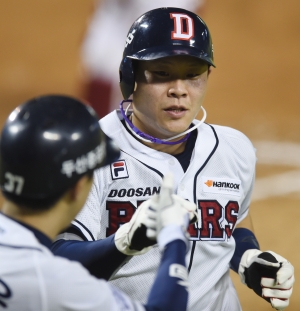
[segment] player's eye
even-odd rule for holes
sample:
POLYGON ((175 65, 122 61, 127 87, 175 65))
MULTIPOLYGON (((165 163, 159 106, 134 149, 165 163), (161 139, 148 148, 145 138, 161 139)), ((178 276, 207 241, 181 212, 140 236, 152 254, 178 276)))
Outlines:
POLYGON ((189 79, 197 77, 201 74, 198 73, 190 73, 185 76, 189 79))
POLYGON ((169 75, 167 72, 163 71, 154 71, 154 73, 158 76, 164 77, 168 77, 169 75))

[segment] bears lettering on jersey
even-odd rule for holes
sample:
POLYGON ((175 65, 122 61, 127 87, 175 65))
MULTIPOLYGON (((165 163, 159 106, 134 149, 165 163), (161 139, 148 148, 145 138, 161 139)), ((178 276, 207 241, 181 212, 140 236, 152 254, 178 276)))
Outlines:
MULTIPOLYGON (((115 233, 121 225, 127 222, 129 222, 134 213, 136 209, 136 207, 129 201, 124 202, 116 201, 107 201, 106 206, 106 210, 108 210, 108 226, 106 230, 106 237, 107 237, 115 233)), ((138 201, 136 206, 138 206, 144 201, 138 201)))
POLYGON ((239 205, 237 201, 229 201, 224 208, 221 205, 217 200, 198 200, 198 208, 200 212, 198 226, 197 224, 189 226, 189 232, 192 240, 210 241, 212 240, 219 241, 223 241, 227 238, 225 237, 230 238, 238 217, 239 205))
MULTIPOLYGON (((219 241, 223 241, 230 238, 238 217, 239 205, 237 201, 229 201, 224 208, 217 200, 198 200, 199 220, 198 224, 190 225, 189 230, 191 240, 212 241, 212 240, 219 241)), ((106 232, 106 236, 108 236, 115 233, 118 228, 123 224, 129 221, 136 209, 133 203, 129 201, 122 202, 118 201, 107 201, 106 206, 106 210, 108 210, 108 226, 106 232)), ((143 202, 142 200, 137 202, 137 207, 143 202)))

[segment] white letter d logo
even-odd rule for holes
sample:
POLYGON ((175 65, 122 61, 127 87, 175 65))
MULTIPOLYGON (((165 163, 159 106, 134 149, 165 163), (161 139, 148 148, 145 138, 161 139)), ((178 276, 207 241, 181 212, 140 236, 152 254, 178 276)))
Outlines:
POLYGON ((171 34, 171 38, 177 40, 189 40, 194 37, 194 26, 193 19, 189 16, 185 14, 177 13, 170 13, 170 17, 175 20, 174 21, 174 30, 171 34), (185 27, 186 31, 184 31, 184 26, 187 26, 185 27))

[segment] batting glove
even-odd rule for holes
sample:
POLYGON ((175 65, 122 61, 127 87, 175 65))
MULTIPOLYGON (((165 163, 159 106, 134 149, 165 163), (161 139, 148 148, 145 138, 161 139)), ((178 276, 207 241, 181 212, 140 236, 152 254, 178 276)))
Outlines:
MULTIPOLYGON (((150 209, 153 204, 152 198, 156 200, 161 197, 161 194, 154 196, 150 199, 142 203, 137 209, 133 216, 129 222, 124 224, 117 230, 114 238, 117 249, 121 252, 127 255, 138 255, 146 253, 153 245, 157 243, 156 225, 155 221, 156 217, 155 215, 153 219, 153 210, 150 209), (153 229, 150 240, 146 233, 150 225, 153 229)), ((189 202, 176 195, 172 194, 172 200, 178 204, 184 211, 188 213, 188 217, 191 224, 196 222, 198 218, 196 211, 196 207, 193 203, 189 203, 189 202)), ((164 180, 161 189, 160 193, 164 192, 164 188, 165 178, 164 180)))
POLYGON ((114 240, 116 246, 118 250, 126 255, 138 255, 146 253, 155 243, 155 241, 149 239, 146 235, 146 231, 147 229, 146 224, 148 216, 147 212, 149 207, 148 199, 139 206, 129 222, 124 224, 116 231, 114 240))
POLYGON ((147 235, 150 239, 154 240, 158 239, 160 248, 162 248, 171 241, 184 236, 182 234, 174 233, 179 231, 176 228, 180 227, 185 238, 183 239, 187 245, 187 250, 189 246, 187 229, 189 224, 198 220, 198 216, 196 210, 196 205, 173 194, 173 179, 172 175, 166 175, 163 181, 159 195, 155 195, 151 198, 149 203, 150 205, 147 213, 149 217, 147 219, 147 235), (166 233, 161 234, 163 230, 166 233))
POLYGON ((246 284, 249 288, 253 289, 255 293, 270 303, 271 303, 272 307, 278 310, 284 310, 289 304, 289 300, 292 293, 294 281, 295 281, 294 274, 294 267, 286 259, 271 251, 262 252, 256 249, 250 249, 245 252, 242 257, 241 260, 238 273, 243 284, 246 284))

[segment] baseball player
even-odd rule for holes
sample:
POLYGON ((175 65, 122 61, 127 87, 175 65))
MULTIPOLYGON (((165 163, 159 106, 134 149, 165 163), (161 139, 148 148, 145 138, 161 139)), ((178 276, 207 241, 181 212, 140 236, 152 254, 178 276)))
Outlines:
MULTIPOLYGON (((53 248, 59 255, 79 259, 78 253, 85 254, 85 245, 78 243, 77 247, 71 248, 73 236, 84 241, 94 241, 105 238, 116 232, 120 225, 129 221, 142 202, 158 191, 161 180, 168 171, 172 171, 175 177, 174 192, 183 198, 198 205, 199 222, 189 227, 191 248, 186 257, 190 282, 189 311, 233 311, 242 310, 229 274, 230 268, 239 273, 242 282, 270 303, 275 309, 282 310, 288 306, 294 282, 294 268, 286 259, 271 251, 260 251, 258 242, 253 232, 249 210, 250 200, 255 178, 255 151, 249 139, 242 133, 232 128, 204 123, 206 112, 202 105, 212 67, 215 67, 213 56, 213 45, 208 27, 200 17, 189 11, 177 8, 161 8, 147 12, 135 21, 128 32, 120 68, 120 87, 125 100, 120 105, 120 111, 115 111, 100 120, 103 131, 115 139, 121 150, 120 159, 109 166, 96 172, 93 186, 85 206, 77 217, 70 230, 60 235, 53 248), (201 111, 201 120, 194 119, 201 111)), ((148 253, 135 257, 123 266, 111 279, 112 283, 135 299, 146 301, 160 258, 158 246, 154 246, 148 253)))
MULTIPOLYGON (((162 255, 161 264, 147 303, 145 305, 133 300, 113 286, 92 276, 78 263, 54 256, 49 249, 55 236, 68 226, 82 207, 92 186, 94 170, 117 160, 120 151, 102 131, 98 122, 98 117, 92 109, 76 99, 64 96, 51 95, 35 98, 16 108, 9 116, 1 134, 0 159, 0 186, 5 199, 0 216, 0 309, 19 311, 45 310, 98 310, 123 311, 186 310, 188 293, 187 271, 185 265, 185 256, 188 245, 187 231, 189 215, 196 220, 195 205, 172 195, 172 175, 166 176, 161 187, 161 193, 141 204, 139 211, 122 229, 115 239, 108 238, 101 241, 98 252, 102 252, 102 260, 98 260, 98 264, 112 270, 112 266, 117 267, 112 256, 119 252, 115 244, 122 243, 123 250, 133 251, 136 233, 140 230, 145 231, 145 236, 157 241, 162 255)), ((145 252, 146 248, 139 251, 145 252)))
POLYGON ((171 6, 181 7, 196 12, 204 9, 206 0, 153 0, 149 1, 145 0, 95 0, 95 9, 87 28, 81 48, 81 57, 84 76, 84 80, 82 84, 82 94, 90 103, 100 117, 104 117, 108 113, 117 108, 122 95, 118 83, 118 71, 120 59, 122 57, 123 41, 132 22, 134 20, 146 11, 163 6, 171 6), (114 36, 112 41, 111 38, 112 32, 114 36))

